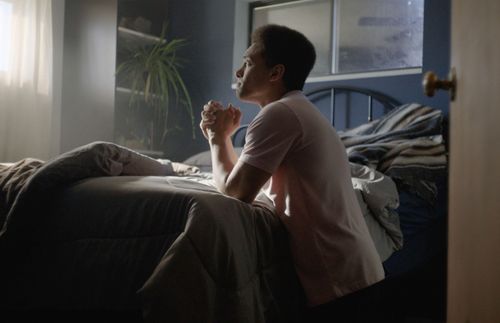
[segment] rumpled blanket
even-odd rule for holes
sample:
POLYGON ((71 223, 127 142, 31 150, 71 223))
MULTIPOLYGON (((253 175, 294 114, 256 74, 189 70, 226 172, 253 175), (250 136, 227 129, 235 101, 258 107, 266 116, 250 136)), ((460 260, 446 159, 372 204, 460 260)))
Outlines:
MULTIPOLYGON (((277 217, 264 201, 251 205, 218 193, 213 187, 181 177, 165 176, 165 184, 190 197, 189 207, 186 211, 187 222, 184 231, 167 250, 153 273, 139 292, 146 321, 155 322, 294 322, 297 318, 296 314, 303 300, 288 246, 287 233, 277 217)), ((99 142, 75 149, 48 162, 26 160, 1 169, 9 193, 3 228, 0 234, 0 256, 3 260, 11 249, 18 255, 18 242, 29 247, 32 238, 30 233, 36 232, 36 226, 44 220, 44 203, 51 203, 51 197, 68 185, 90 177, 126 175, 173 175, 174 167, 171 163, 158 161, 112 143, 99 142), (27 171, 23 175, 14 169, 27 171)))
POLYGON ((14 202, 18 194, 31 177, 44 163, 42 160, 31 158, 26 158, 15 163, 5 164, 0 164, 0 228, 2 227, 6 217, 14 202))
POLYGON ((63 154, 47 162, 35 159, 25 159, 6 167, 2 167, 0 171, 0 227, 0 245, 6 233, 16 239, 25 237, 38 222, 43 220, 36 216, 39 205, 48 199, 51 194, 67 185, 85 178, 103 176, 134 175, 157 175, 162 176, 174 174, 172 164, 168 161, 161 162, 116 144, 105 142, 94 142, 63 154))
POLYGON ((403 187, 414 192, 426 200, 431 202, 435 200, 437 193, 435 181, 446 176, 447 168, 447 153, 443 137, 443 117, 441 111, 430 107, 415 103, 410 103, 393 110, 379 119, 344 132, 338 132, 347 150, 349 160, 354 163, 365 165, 391 177, 395 181, 399 188, 403 187))

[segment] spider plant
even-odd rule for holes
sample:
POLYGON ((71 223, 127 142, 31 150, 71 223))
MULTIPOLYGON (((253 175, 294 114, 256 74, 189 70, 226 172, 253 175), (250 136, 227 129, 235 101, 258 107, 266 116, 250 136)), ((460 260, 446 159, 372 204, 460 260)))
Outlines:
POLYGON ((124 55, 124 59, 117 69, 116 73, 124 78, 130 86, 131 93, 129 104, 132 105, 138 101, 142 101, 154 109, 152 138, 150 138, 154 148, 162 147, 169 132, 179 129, 177 127, 169 128, 169 110, 181 105, 185 108, 190 120, 191 131, 193 139, 195 138, 195 123, 191 99, 187 89, 179 71, 184 60, 177 55, 178 50, 186 45, 186 41, 182 39, 166 39, 166 29, 164 25, 159 39, 150 44, 126 49, 124 55))

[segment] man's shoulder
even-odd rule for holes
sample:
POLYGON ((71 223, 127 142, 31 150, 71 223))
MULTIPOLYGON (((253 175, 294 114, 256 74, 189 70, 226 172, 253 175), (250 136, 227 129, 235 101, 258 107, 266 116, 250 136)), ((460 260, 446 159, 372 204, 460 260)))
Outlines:
POLYGON ((266 115, 276 115, 274 114, 283 115, 290 114, 292 113, 291 109, 291 105, 281 99, 272 102, 268 104, 262 109, 261 114, 266 115))
POLYGON ((281 98, 266 105, 259 113, 254 120, 260 122, 267 119, 270 122, 275 123, 275 126, 289 124, 297 127, 304 113, 308 114, 307 110, 314 110, 314 106, 301 91, 293 91, 286 94, 281 98))
POLYGON ((266 105, 253 120, 248 131, 250 131, 258 125, 266 125, 265 128, 281 129, 286 128, 297 128, 300 122, 297 114, 293 106, 281 100, 277 100, 266 105))
POLYGON ((297 90, 293 90, 293 91, 288 92, 280 99, 277 101, 284 102, 300 102, 309 101, 302 91, 297 90))
POLYGON ((280 103, 292 108, 299 107, 308 107, 306 108, 314 107, 314 105, 305 94, 301 91, 293 91, 288 93, 279 100, 276 102, 280 102, 280 103))
POLYGON ((308 105, 312 103, 306 98, 301 91, 291 91, 281 98, 266 105, 263 110, 267 110, 269 112, 273 111, 279 113, 279 112, 288 113, 292 112, 296 106, 308 105))

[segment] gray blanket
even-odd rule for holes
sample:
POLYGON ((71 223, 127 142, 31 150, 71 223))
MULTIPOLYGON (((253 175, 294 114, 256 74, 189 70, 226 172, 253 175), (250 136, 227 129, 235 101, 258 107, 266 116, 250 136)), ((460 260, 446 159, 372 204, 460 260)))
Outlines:
POLYGON ((35 216, 37 208, 52 194, 70 184, 85 178, 104 176, 133 175, 173 175, 173 169, 171 163, 163 163, 116 144, 104 142, 95 142, 84 146, 80 147, 59 156, 52 160, 45 162, 34 159, 26 159, 12 165, 0 169, 0 185, 1 190, 0 199, 1 203, 0 214, 0 244, 4 239, 5 235, 12 234, 15 239, 26 237, 30 230, 37 225, 37 221, 44 221, 35 216))
POLYGON ((180 235, 165 254, 151 276, 139 292, 142 299, 145 319, 149 322, 295 322, 301 303, 301 292, 289 251, 287 234, 280 222, 270 209, 259 205, 250 205, 217 193, 213 187, 195 182, 190 179, 168 177, 168 183, 180 189, 197 189, 192 194, 195 202, 190 209, 185 231, 180 235), (213 192, 213 194, 201 193, 202 191, 213 192))
MULTIPOLYGON (((89 183, 87 179, 93 177, 125 175, 157 176, 160 184, 169 187, 170 195, 153 195, 149 198, 173 199, 165 205, 177 207, 173 200, 180 196, 190 197, 181 206, 187 217, 185 229, 163 255, 158 255, 159 262, 139 292, 145 319, 152 322, 292 322, 296 319, 302 295, 289 252, 287 234, 279 220, 264 202, 252 205, 221 195, 200 176, 196 180, 173 176, 173 165, 167 161, 160 162, 114 144, 98 142, 74 150, 47 162, 27 160, 4 168, 0 171, 4 176, 10 194, 7 200, 4 225, 0 235, 0 251, 16 250, 18 243, 39 245, 37 241, 51 236, 51 232, 44 231, 43 236, 37 237, 36 230, 49 214, 45 210, 45 205, 52 202, 57 193, 69 186, 79 187, 78 182, 89 183), (14 171, 15 167, 26 170, 23 176, 14 171)), ((45 278, 31 275, 25 278, 27 286, 46 285, 35 280, 45 278)), ((34 295, 43 295, 43 291, 32 287, 34 295)), ((65 262, 55 254, 50 254, 50 258, 65 262)), ((155 216, 169 216, 164 212, 154 212, 155 216)), ((151 232, 142 232, 145 236, 155 234, 151 232)), ((141 216, 147 221, 148 213, 141 216)), ((101 255, 95 255, 96 259, 103 259, 101 255)), ((0 252, 0 256, 5 259, 5 253, 0 252)))

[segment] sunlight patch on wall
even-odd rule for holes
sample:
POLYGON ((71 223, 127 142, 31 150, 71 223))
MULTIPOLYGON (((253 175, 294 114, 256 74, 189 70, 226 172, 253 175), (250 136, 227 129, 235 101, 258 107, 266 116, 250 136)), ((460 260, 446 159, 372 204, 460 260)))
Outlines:
POLYGON ((4 1, 0 1, 0 71, 7 71, 10 57, 11 34, 11 30, 12 4, 4 1))

